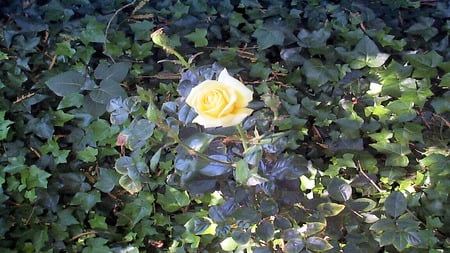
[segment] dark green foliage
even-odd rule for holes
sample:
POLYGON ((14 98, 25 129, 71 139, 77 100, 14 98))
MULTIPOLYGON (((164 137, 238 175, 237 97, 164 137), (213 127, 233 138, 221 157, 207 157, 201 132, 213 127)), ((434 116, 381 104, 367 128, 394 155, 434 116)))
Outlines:
POLYGON ((7 252, 422 252, 447 252, 450 247, 450 162, 449 158, 450 68, 449 33, 450 1, 327 1, 199 0, 159 1, 99 0, 53 1, 3 1, 0 5, 0 71, 0 215, 0 252, 7 252), (191 122, 197 114, 184 101, 192 88, 203 80, 216 78, 224 67, 254 91, 254 99, 249 106, 255 111, 241 124, 248 140, 248 149, 244 150, 239 133, 233 128, 204 129, 191 122), (186 59, 191 68, 183 68, 174 53, 153 44, 149 34, 163 27, 169 45, 186 59))

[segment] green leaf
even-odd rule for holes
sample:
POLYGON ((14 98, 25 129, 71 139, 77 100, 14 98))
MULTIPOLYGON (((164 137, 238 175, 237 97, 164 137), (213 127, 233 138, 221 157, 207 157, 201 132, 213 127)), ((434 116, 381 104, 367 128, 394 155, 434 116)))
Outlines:
POLYGON ((90 98, 94 101, 101 104, 107 104, 112 98, 116 98, 120 97, 125 98, 127 97, 127 93, 125 91, 121 86, 120 83, 111 79, 105 79, 100 82, 100 87, 93 90, 89 93, 90 98))
POLYGON ((230 252, 234 250, 238 247, 238 243, 235 241, 234 241, 232 237, 229 237, 220 242, 221 249, 225 251, 230 252))
POLYGON ((330 182, 327 188, 327 190, 329 193, 331 198, 341 202, 344 202, 350 199, 352 194, 352 189, 350 185, 348 184, 343 180, 339 178, 335 177, 330 182))
POLYGON ((317 206, 317 209, 320 213, 322 215, 325 217, 332 217, 337 215, 342 212, 345 208, 345 205, 334 203, 322 203, 317 206))
POLYGON ((323 63, 320 59, 313 58, 304 62, 302 69, 302 73, 306 76, 307 84, 314 88, 322 85, 330 81, 338 81, 339 73, 336 67, 332 65, 327 65, 323 63))
POLYGON ((108 225, 106 223, 106 217, 101 215, 95 214, 94 217, 89 220, 88 221, 91 227, 91 228, 106 229, 108 228, 108 225))
POLYGON ((285 246, 285 249, 287 253, 297 253, 302 251, 306 245, 304 240, 300 239, 292 239, 288 241, 285 246))
POLYGON ((218 136, 214 135, 205 133, 196 133, 185 140, 182 142, 190 148, 198 152, 203 153, 208 147, 212 140, 216 138, 218 136))
POLYGON ((76 50, 72 48, 69 42, 63 42, 61 43, 56 43, 57 47, 55 51, 55 54, 58 55, 66 56, 70 58, 71 57, 76 53, 76 50))
MULTIPOLYGON (((326 223, 318 222, 308 222, 304 225, 306 228, 304 234, 305 237, 309 237, 317 234, 324 230, 326 227, 326 223)), ((332 203, 321 203, 318 207, 319 213, 321 210, 320 205, 325 204, 334 204, 332 203)), ((334 216, 336 215, 332 215, 330 216, 326 216, 324 217, 329 217, 334 216)), ((328 210, 330 210, 329 208, 328 210)), ((336 211, 336 208, 335 209, 336 211)))
POLYGON ((89 15, 86 19, 87 23, 86 28, 81 31, 80 37, 81 41, 86 45, 87 45, 91 42, 98 43, 104 43, 105 41, 104 30, 106 25, 107 24, 96 21, 94 17, 90 16, 89 15))
POLYGON ((147 20, 142 20, 144 21, 129 24, 130 27, 133 32, 135 41, 136 40, 142 40, 146 41, 150 40, 149 31, 150 31, 156 26, 153 24, 154 23, 147 20))
POLYGON ((4 119, 6 111, 0 111, 0 141, 6 139, 8 132, 10 128, 9 126, 14 123, 13 121, 7 120, 4 119))
POLYGON ((267 241, 266 242, 272 239, 274 235, 275 231, 274 225, 270 222, 271 221, 265 220, 263 221, 257 225, 256 231, 256 235, 263 241, 267 241))
POLYGON ((259 49, 259 50, 263 50, 275 45, 283 45, 284 40, 285 36, 281 31, 264 27, 260 27, 262 28, 258 28, 253 32, 252 36, 256 38, 259 49))
POLYGON ((184 36, 186 38, 191 41, 194 42, 194 46, 197 47, 204 47, 208 45, 208 41, 206 37, 207 33, 207 30, 203 28, 195 28, 195 32, 190 33, 184 36))
POLYGON ((298 44, 302 47, 311 48, 322 48, 326 47, 326 43, 327 41, 330 37, 331 33, 324 28, 322 28, 318 30, 315 30, 311 32, 305 29, 301 29, 301 31, 296 35, 299 40, 298 44))
POLYGON ((185 5, 181 2, 178 0, 173 6, 172 12, 174 16, 175 19, 178 19, 182 17, 183 15, 188 13, 189 11, 190 6, 189 5, 185 5))
POLYGON ((245 161, 241 159, 236 164, 236 171, 235 173, 237 183, 246 184, 249 178, 250 174, 248 165, 245 161))
POLYGON ((91 238, 87 239, 87 245, 82 251, 82 253, 107 253, 111 252, 111 249, 110 248, 106 246, 106 244, 108 241, 107 239, 103 238, 99 237, 101 238, 91 238))
MULTIPOLYGON (((372 230, 378 233, 386 232, 391 231, 395 231, 396 229, 395 221, 393 219, 389 218, 384 218, 379 220, 370 226, 370 230, 372 230)), ((388 244, 390 244, 389 242, 388 244)))
POLYGON ((21 179, 22 183, 27 189, 31 189, 37 187, 43 188, 47 188, 48 181, 46 180, 52 175, 44 170, 42 170, 35 165, 31 165, 28 169, 29 170, 23 170, 21 173, 21 179))
POLYGON ((68 95, 67 95, 62 98, 57 108, 57 110, 66 109, 64 108, 74 107, 78 108, 82 106, 84 97, 82 94, 78 93, 73 93, 68 95))
POLYGON ((246 231, 242 229, 234 229, 232 233, 232 237, 234 241, 235 241, 239 244, 245 244, 250 240, 251 236, 251 231, 246 231))
POLYGON ((319 237, 310 237, 306 239, 306 248, 312 251, 319 252, 323 252, 331 249, 334 247, 327 241, 319 237))
POLYGON ((95 204, 100 202, 101 201, 100 196, 100 192, 96 190, 91 191, 87 193, 88 192, 77 192, 73 198, 72 197, 71 205, 79 205, 87 214, 95 205, 95 204))
POLYGON ((385 201, 384 205, 386 213, 391 216, 395 218, 399 217, 401 215, 406 211, 407 206, 407 202, 406 198, 401 192, 395 191, 390 194, 385 201))
POLYGON ((353 200, 349 200, 347 203, 351 209, 356 211, 359 212, 369 212, 373 210, 377 205, 377 203, 371 199, 367 198, 360 198, 353 200))
POLYGON ((184 225, 187 231, 188 232, 197 235, 207 235, 205 234, 215 235, 215 229, 217 225, 212 222, 209 218, 201 217, 196 217, 191 219, 184 225))
POLYGON ((444 74, 441 78, 441 80, 439 86, 444 87, 445 87, 449 88, 450 86, 450 73, 448 73, 444 74))
POLYGON ((83 87, 86 79, 83 75, 78 72, 74 71, 67 71, 69 72, 64 72, 58 75, 53 77, 46 81, 46 85, 58 96, 65 96, 70 95, 74 93, 78 93, 83 87))
POLYGON ((53 114, 55 117, 55 119, 53 121, 55 126, 63 126, 65 122, 72 120, 74 117, 75 119, 75 115, 70 114, 66 113, 65 112, 61 110, 56 110, 58 111, 53 112, 53 114))
POLYGON ((350 63, 350 67, 356 69, 360 69, 366 66, 371 67, 379 67, 383 65, 389 57, 389 54, 381 53, 375 43, 367 36, 363 36, 363 38, 357 44, 352 52, 354 58, 352 62, 350 63))
POLYGON ((143 191, 136 195, 138 196, 133 196, 132 201, 127 203, 123 209, 119 213, 117 222, 120 227, 125 225, 131 229, 141 221, 145 220, 143 219, 149 220, 153 210, 154 202, 154 197, 152 193, 143 191))
POLYGON ((94 188, 95 187, 101 191, 106 193, 111 192, 111 191, 118 183, 118 182, 120 175, 114 170, 101 167, 99 169, 99 174, 97 180, 98 181, 94 184, 94 188))
POLYGON ((168 212, 174 212, 187 205, 190 203, 190 198, 187 192, 185 191, 180 191, 172 187, 168 186, 167 186, 164 194, 158 193, 157 199, 157 203, 160 204, 163 209, 168 212))
POLYGON ((123 81, 126 77, 128 73, 131 66, 132 65, 128 62, 119 62, 109 66, 106 64, 99 64, 95 70, 94 73, 94 77, 97 79, 105 80, 109 79, 115 81, 114 83, 119 83, 123 81))
POLYGON ((90 147, 88 147, 83 150, 77 151, 77 158, 83 161, 84 162, 93 162, 97 160, 98 150, 98 149, 90 147))
POLYGON ((413 23, 409 28, 404 31, 406 32, 415 35, 419 35, 423 37, 425 41, 428 41, 436 35, 438 34, 438 29, 432 26, 435 21, 433 18, 422 16, 418 16, 418 21, 413 23))
POLYGON ((400 232, 395 233, 393 238, 392 241, 392 245, 400 252, 401 252, 407 247, 408 243, 408 237, 409 233, 402 231, 398 231, 400 232))

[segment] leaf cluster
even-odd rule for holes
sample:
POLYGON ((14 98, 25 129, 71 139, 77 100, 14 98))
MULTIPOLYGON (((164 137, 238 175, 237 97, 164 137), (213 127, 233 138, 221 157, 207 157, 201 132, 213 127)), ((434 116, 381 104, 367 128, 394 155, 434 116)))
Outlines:
POLYGON ((444 252, 449 248, 450 229, 449 174, 450 53, 448 43, 450 3, 445 1, 321 1, 205 0, 195 1, 99 0, 53 1, 8 1, 1 3, 0 64, 0 143, 0 251, 9 252, 333 252, 444 252), (195 113, 184 101, 191 88, 206 79, 214 79, 224 66, 251 88, 256 96, 250 106, 255 112, 242 123, 250 146, 245 151, 235 128, 203 129, 192 123, 195 113), (150 33, 163 27, 171 46, 189 60, 190 70, 180 68, 179 61, 151 42, 150 33))

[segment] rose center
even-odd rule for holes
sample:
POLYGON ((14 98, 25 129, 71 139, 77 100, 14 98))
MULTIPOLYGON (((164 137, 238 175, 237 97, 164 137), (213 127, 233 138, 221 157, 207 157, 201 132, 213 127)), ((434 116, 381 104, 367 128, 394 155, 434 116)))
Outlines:
POLYGON ((200 111, 212 117, 221 117, 231 112, 234 106, 230 102, 230 98, 229 94, 225 91, 220 89, 214 89, 209 92, 202 97, 202 99, 200 111))

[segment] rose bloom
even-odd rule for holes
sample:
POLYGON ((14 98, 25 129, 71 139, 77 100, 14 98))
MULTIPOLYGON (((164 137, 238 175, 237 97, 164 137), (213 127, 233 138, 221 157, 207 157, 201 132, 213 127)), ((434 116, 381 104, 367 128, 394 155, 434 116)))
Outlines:
POLYGON ((236 125, 240 123, 249 115, 254 111, 246 107, 253 98, 253 92, 238 80, 229 75, 226 69, 223 69, 219 75, 217 80, 206 80, 193 88, 186 99, 186 103, 194 109, 198 115, 193 121, 207 128, 216 127, 226 127, 236 125))

